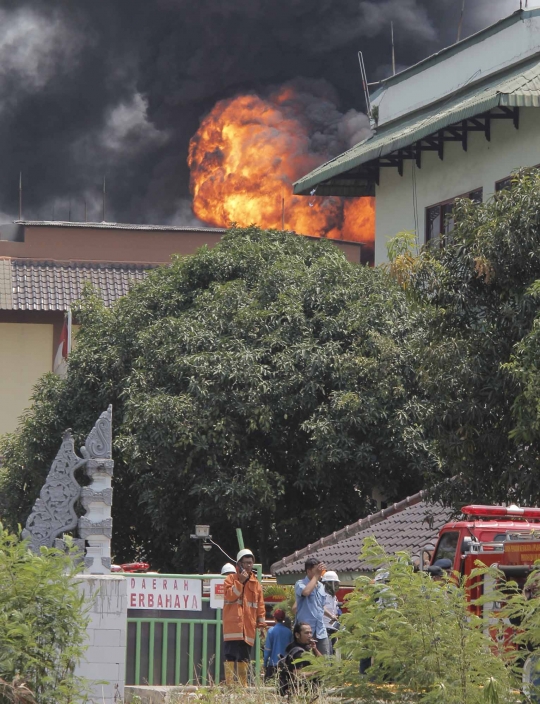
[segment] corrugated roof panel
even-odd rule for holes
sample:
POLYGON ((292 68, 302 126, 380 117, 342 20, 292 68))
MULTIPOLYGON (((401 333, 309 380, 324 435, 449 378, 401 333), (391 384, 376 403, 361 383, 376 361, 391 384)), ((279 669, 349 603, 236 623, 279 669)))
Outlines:
POLYGON ((0 309, 9 310, 13 309, 13 285, 11 267, 11 260, 7 259, 0 259, 0 309))

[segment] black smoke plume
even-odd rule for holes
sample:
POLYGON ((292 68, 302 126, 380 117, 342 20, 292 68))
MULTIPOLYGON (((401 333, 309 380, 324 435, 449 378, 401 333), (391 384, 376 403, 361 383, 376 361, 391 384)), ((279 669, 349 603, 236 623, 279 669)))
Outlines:
MULTIPOLYGON (((107 175, 107 221, 188 223, 192 218, 189 206, 189 176, 186 159, 189 140, 216 101, 246 91, 266 92, 271 87, 297 78, 326 80, 336 91, 339 111, 364 110, 356 52, 363 49, 371 81, 390 74, 390 21, 394 22, 397 65, 405 67, 455 41, 462 0, 275 0, 266 3, 249 0, 96 0, 92 2, 51 2, 47 0, 1 0, 0 11, 0 220, 17 217, 19 171, 23 173, 24 203, 23 216, 28 219, 83 219, 86 200, 89 220, 101 220, 101 192, 103 175, 107 175)), ((518 9, 519 0, 466 0, 462 37, 518 9)))

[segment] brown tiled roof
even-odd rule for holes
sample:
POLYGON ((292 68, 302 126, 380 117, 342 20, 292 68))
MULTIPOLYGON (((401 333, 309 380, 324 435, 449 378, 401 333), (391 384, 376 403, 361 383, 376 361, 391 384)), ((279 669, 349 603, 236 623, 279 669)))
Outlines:
POLYGON ((412 554, 419 554, 423 547, 434 543, 440 529, 452 516, 452 510, 437 503, 430 503, 426 492, 419 493, 342 529, 282 559, 271 566, 271 572, 277 576, 304 572, 304 563, 307 557, 315 557, 325 563, 327 567, 340 573, 370 571, 370 566, 358 560, 365 537, 372 536, 391 554, 400 551, 407 551, 412 554))
POLYGON ((141 281, 155 265, 145 264, 83 262, 71 261, 55 261, 6 258, 0 260, 0 310, 64 311, 76 300, 80 298, 84 284, 88 281, 92 283, 106 305, 110 306, 120 297, 126 294, 133 282, 141 281))

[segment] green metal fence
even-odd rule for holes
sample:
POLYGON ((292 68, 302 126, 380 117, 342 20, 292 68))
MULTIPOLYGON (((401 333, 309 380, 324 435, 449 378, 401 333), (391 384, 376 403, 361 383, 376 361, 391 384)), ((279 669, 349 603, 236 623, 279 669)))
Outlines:
MULTIPOLYGON (((222 609, 210 609, 210 599, 203 596, 202 611, 167 611, 149 610, 139 611, 128 609, 126 684, 139 685, 164 685, 195 684, 206 685, 219 682, 223 679, 222 664, 222 609)), ((253 653, 254 671, 257 680, 260 674, 261 664, 260 635, 258 631, 253 653)), ((159 577, 175 578, 204 579, 220 578, 221 575, 160 575, 159 577)))

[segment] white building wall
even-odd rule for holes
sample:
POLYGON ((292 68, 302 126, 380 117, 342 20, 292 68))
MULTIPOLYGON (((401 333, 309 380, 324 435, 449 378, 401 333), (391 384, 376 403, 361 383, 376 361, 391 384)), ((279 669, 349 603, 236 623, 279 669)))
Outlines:
POLYGON ((127 596, 127 582, 125 577, 116 575, 78 575, 77 579, 90 607, 90 621, 87 631, 87 648, 84 659, 77 668, 75 674, 87 679, 90 692, 89 702, 93 704, 117 704, 123 700, 126 664, 127 596))
POLYGON ((479 33, 476 37, 470 38, 419 64, 420 72, 414 67, 383 83, 383 87, 372 96, 372 104, 379 107, 379 125, 383 124, 435 102, 464 88, 469 87, 493 74, 518 63, 538 53, 540 49, 540 9, 535 9, 518 15, 479 33))
POLYGON ((447 142, 444 146, 444 160, 440 160, 436 152, 422 152, 422 167, 418 169, 412 160, 404 160, 403 178, 399 176, 397 168, 380 168, 380 184, 376 189, 376 219, 375 264, 387 261, 386 242, 398 233, 406 230, 415 231, 415 216, 413 180, 413 170, 416 181, 416 209, 418 221, 417 235, 420 244, 425 244, 425 220, 427 207, 482 187, 484 201, 494 194, 496 181, 503 179, 520 167, 540 165, 540 108, 520 108, 520 128, 516 131, 511 120, 493 120, 491 124, 491 142, 486 140, 483 132, 473 132, 468 134, 468 151, 464 152, 460 142, 447 142))

